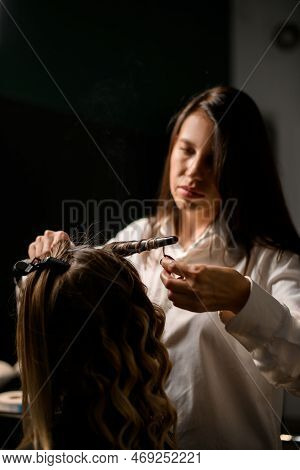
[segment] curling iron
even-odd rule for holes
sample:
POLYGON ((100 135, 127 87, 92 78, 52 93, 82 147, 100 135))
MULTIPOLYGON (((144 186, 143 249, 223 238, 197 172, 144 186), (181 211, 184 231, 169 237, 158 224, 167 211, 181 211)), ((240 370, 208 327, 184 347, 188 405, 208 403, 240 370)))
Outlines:
POLYGON ((137 241, 118 242, 114 242, 104 245, 105 248, 110 248, 113 252, 122 256, 129 256, 136 253, 140 253, 145 251, 149 251, 153 249, 162 248, 164 249, 165 246, 177 243, 178 239, 176 236, 169 236, 167 237, 163 237, 144 239, 137 241))
MULTIPOLYGON (((144 239, 138 241, 114 242, 105 245, 102 247, 106 249, 109 248, 112 252, 122 256, 129 256, 135 253, 139 253, 152 250, 152 249, 163 248, 163 253, 165 256, 164 248, 165 246, 177 243, 178 239, 176 236, 170 236, 166 237, 163 237, 144 239)), ((32 260, 27 260, 29 259, 19 261, 14 265, 13 270, 15 281, 18 282, 20 278, 29 274, 34 271, 39 271, 49 267, 59 272, 64 272, 69 268, 70 264, 62 260, 49 256, 44 259, 35 258, 32 260)))

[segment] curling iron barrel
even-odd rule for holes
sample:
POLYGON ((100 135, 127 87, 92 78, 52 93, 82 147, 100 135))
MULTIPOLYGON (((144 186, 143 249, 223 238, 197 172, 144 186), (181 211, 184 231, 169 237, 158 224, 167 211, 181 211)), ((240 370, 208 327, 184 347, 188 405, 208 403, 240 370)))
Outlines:
POLYGON ((167 237, 163 237, 144 239, 138 241, 118 242, 113 242, 106 245, 105 244, 105 248, 110 248, 113 252, 123 256, 127 256, 131 255, 135 253, 140 253, 146 251, 151 251, 149 250, 160 248, 169 245, 177 243, 178 239, 176 236, 169 236, 167 237))

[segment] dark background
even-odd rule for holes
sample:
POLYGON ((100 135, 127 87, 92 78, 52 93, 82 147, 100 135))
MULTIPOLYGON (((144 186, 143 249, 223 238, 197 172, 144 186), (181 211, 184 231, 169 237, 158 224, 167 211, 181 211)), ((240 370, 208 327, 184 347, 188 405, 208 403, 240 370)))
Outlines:
POLYGON ((122 202, 127 199, 148 199, 156 196, 168 141, 167 126, 169 119, 191 95, 213 85, 229 82, 229 6, 227 1, 132 1, 128 2, 80 1, 49 1, 14 0, 3 2, 9 13, 0 5, 0 85, 2 186, 6 188, 2 201, 3 256, 1 264, 1 281, 0 359, 13 363, 15 359, 13 335, 15 320, 11 267, 17 259, 26 257, 28 244, 47 228, 68 230, 68 221, 62 219, 62 201, 75 199, 80 201, 112 199, 122 202), (128 193, 97 148, 93 138, 126 186, 128 193), (89 136, 82 123, 93 137, 89 136))

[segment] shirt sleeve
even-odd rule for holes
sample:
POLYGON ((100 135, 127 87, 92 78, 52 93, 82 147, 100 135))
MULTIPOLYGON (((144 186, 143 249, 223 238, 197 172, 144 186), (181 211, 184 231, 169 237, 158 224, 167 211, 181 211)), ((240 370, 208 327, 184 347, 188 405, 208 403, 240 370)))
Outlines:
POLYGON ((285 252, 280 262, 277 261, 275 255, 270 263, 266 290, 261 287, 249 277, 245 276, 251 281, 251 290, 248 300, 243 308, 226 326, 226 330, 240 342, 251 354, 256 365, 269 382, 278 387, 282 387, 291 393, 300 396, 300 263, 298 255, 285 252))

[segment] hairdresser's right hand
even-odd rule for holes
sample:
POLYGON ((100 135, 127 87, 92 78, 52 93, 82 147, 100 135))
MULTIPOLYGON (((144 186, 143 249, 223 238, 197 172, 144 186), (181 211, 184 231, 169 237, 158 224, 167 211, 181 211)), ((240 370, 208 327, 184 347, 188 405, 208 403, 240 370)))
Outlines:
POLYGON ((69 240, 70 238, 68 234, 62 231, 56 231, 46 230, 43 235, 36 237, 35 241, 30 244, 28 250, 28 255, 31 260, 36 257, 39 258, 45 256, 50 253, 51 248, 61 240, 69 240))

